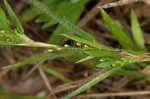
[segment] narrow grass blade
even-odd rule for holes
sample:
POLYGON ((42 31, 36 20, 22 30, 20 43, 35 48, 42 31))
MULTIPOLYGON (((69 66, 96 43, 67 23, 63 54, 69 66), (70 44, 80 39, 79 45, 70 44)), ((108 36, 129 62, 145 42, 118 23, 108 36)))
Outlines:
POLYGON ((5 29, 3 30, 8 31, 9 29, 8 22, 5 14, 2 8, 0 8, 0 22, 2 29, 5 29))
POLYGON ((21 24, 17 18, 15 14, 10 6, 6 0, 4 0, 4 3, 8 12, 9 15, 13 23, 15 24, 18 31, 18 32, 23 34, 24 32, 24 30, 21 24))
POLYGON ((142 31, 139 23, 136 15, 133 9, 131 11, 131 16, 130 14, 131 20, 131 26, 133 37, 135 41, 135 42, 140 49, 142 49, 146 50, 144 43, 144 39, 142 31))
POLYGON ((64 36, 71 39, 81 43, 86 44, 92 47, 103 49, 107 49, 109 48, 104 45, 97 43, 95 40, 91 41, 87 40, 77 36, 68 34, 61 34, 64 36))
POLYGON ((19 62, 16 64, 6 66, 1 69, 10 69, 20 67, 26 64, 30 64, 40 61, 40 60, 51 59, 55 58, 56 57, 52 57, 49 55, 40 55, 42 56, 38 56, 31 58, 27 59, 21 62, 19 62))
POLYGON ((110 68, 112 65, 113 63, 114 65, 115 61, 105 61, 101 63, 96 66, 98 68, 110 68))
POLYGON ((91 56, 102 57, 119 57, 120 59, 121 55, 119 54, 114 52, 108 51, 110 50, 97 49, 91 48, 93 49, 89 49, 84 52, 91 56))
POLYGON ((70 99, 70 98, 79 94, 85 91, 89 88, 95 85, 99 82, 112 75, 120 68, 115 68, 102 74, 98 76, 97 77, 90 81, 86 84, 82 86, 68 95, 63 98, 64 99, 70 99))
POLYGON ((24 22, 28 22, 32 20, 38 16, 38 15, 42 12, 38 11, 38 9, 34 7, 30 7, 32 8, 29 8, 23 12, 20 16, 20 17, 24 22))
POLYGON ((16 64, 6 66, 1 69, 10 69, 20 67, 26 64, 32 64, 39 61, 43 60, 47 60, 47 59, 51 60, 57 58, 68 56, 70 56, 75 53, 77 52, 81 52, 79 51, 83 49, 73 48, 63 48, 59 50, 54 53, 49 53, 48 55, 48 52, 45 56, 45 54, 38 56, 28 59, 25 60, 16 64))
POLYGON ((150 17, 146 18, 140 25, 142 27, 143 27, 148 24, 150 23, 150 17))
POLYGON ((137 50, 137 48, 132 41, 128 35, 118 26, 106 12, 102 9, 100 11, 102 16, 108 27, 113 34, 119 42, 124 48, 133 50, 137 50))
POLYGON ((46 14, 48 15, 46 16, 50 16, 49 17, 54 19, 67 29, 68 31, 73 32, 78 34, 83 38, 87 40, 92 40, 90 41, 96 40, 92 37, 94 36, 92 36, 88 33, 84 31, 70 22, 63 17, 62 17, 55 13, 50 10, 47 6, 40 2, 36 0, 28 0, 32 2, 35 7, 39 8, 40 11, 46 14))
POLYGON ((65 82, 72 82, 72 80, 70 80, 70 79, 66 77, 62 74, 51 69, 46 67, 47 66, 41 66, 41 67, 43 70, 44 71, 50 74, 55 76, 57 78, 65 82))
POLYGON ((4 41, 0 40, 0 45, 3 46, 13 46, 17 43, 6 41, 4 41))

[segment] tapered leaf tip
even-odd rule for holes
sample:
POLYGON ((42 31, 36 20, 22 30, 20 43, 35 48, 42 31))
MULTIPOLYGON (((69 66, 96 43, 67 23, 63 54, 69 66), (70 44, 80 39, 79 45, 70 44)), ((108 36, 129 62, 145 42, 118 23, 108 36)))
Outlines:
POLYGON ((100 8, 100 12, 103 13, 104 11, 104 9, 102 8, 100 8))
POLYGON ((9 5, 8 4, 7 0, 3 0, 5 5, 9 5))

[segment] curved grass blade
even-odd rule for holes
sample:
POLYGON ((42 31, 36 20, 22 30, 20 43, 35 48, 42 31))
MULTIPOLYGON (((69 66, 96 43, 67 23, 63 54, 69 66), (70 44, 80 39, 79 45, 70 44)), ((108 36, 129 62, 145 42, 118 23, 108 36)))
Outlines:
POLYGON ((55 76, 57 78, 65 82, 72 82, 72 80, 70 80, 70 79, 66 77, 62 74, 51 69, 46 67, 47 66, 41 66, 42 70, 50 74, 55 76))
POLYGON ((142 49, 146 50, 144 43, 144 39, 142 31, 139 23, 136 15, 133 9, 131 11, 131 16, 130 14, 131 20, 131 27, 134 40, 137 45, 140 49, 142 49))
POLYGON ((20 16, 20 17, 24 22, 28 22, 32 20, 38 16, 41 12, 36 9, 38 8, 32 7, 29 8, 23 12, 20 16))
POLYGON ((128 35, 118 26, 106 12, 102 9, 100 9, 101 14, 108 27, 113 34, 119 42, 124 48, 133 50, 137 50, 137 48, 132 41, 128 35))
POLYGON ((47 59, 51 60, 57 58, 68 56, 70 56, 77 52, 79 52, 83 49, 73 48, 63 48, 59 50, 54 53, 49 53, 48 55, 48 53, 38 56, 28 59, 25 60, 16 64, 6 66, 1 69, 10 69, 20 67, 23 65, 28 64, 32 64, 39 61, 43 60, 47 60, 47 59))
POLYGON ((113 68, 113 69, 106 72, 98 76, 92 80, 90 81, 86 84, 82 86, 76 90, 72 92, 72 93, 68 95, 61 99, 70 99, 70 98, 79 94, 85 91, 89 88, 95 85, 106 78, 114 74, 119 68, 113 68))
POLYGON ((2 8, 0 8, 0 22, 2 29, 6 30, 4 31, 9 31, 9 28, 7 19, 5 14, 2 8))
POLYGON ((19 33, 24 34, 24 30, 21 24, 17 18, 15 14, 10 6, 6 0, 4 0, 4 3, 8 12, 9 15, 12 21, 16 26, 17 29, 19 33))

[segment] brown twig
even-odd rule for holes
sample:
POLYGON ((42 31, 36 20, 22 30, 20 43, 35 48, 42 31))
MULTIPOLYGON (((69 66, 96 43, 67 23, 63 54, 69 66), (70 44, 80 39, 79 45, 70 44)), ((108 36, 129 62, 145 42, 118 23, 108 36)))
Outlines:
POLYGON ((102 5, 99 5, 98 8, 108 8, 120 6, 130 4, 138 1, 140 0, 121 0, 117 2, 114 2, 102 5))
POLYGON ((98 97, 96 98, 100 97, 104 97, 117 96, 133 96, 146 95, 150 95, 150 91, 135 91, 131 92, 126 92, 112 93, 101 93, 87 94, 77 96, 77 98, 81 98, 85 99, 89 98, 93 98, 98 97))
POLYGON ((100 75, 108 70, 106 69, 102 69, 104 70, 101 70, 98 72, 90 76, 85 79, 81 80, 79 80, 65 84, 59 86, 54 89, 53 90, 54 93, 58 93, 69 90, 77 88, 90 81, 99 75, 100 75))
POLYGON ((23 78, 25 79, 29 77, 41 64, 43 64, 45 60, 43 60, 41 61, 34 66, 23 78))
POLYGON ((78 23, 77 26, 82 27, 85 25, 99 13, 99 9, 97 9, 97 7, 105 2, 106 4, 107 1, 111 1, 109 0, 101 0, 88 12, 87 13, 78 23))
POLYGON ((54 93, 51 85, 48 80, 47 76, 46 75, 40 67, 38 67, 38 70, 47 88, 50 92, 50 94, 54 96, 54 98, 52 99, 57 99, 57 98, 54 93))

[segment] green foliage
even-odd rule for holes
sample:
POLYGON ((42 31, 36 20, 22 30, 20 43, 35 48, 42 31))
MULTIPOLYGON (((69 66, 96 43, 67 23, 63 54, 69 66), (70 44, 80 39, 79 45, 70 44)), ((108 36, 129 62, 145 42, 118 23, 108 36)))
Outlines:
POLYGON ((63 98, 64 99, 69 99, 74 96, 79 94, 84 91, 93 86, 99 82, 112 75, 120 68, 115 68, 113 69, 108 71, 98 76, 92 80, 90 81, 86 84, 85 84, 81 87, 71 93, 63 98))
POLYGON ((9 30, 8 23, 6 16, 2 8, 0 8, 0 23, 2 27, 5 31, 8 31, 9 30))
POLYGON ((2 68, 4 69, 8 69, 20 67, 23 65, 28 64, 32 64, 39 61, 44 60, 50 59, 48 60, 50 60, 62 57, 69 56, 70 56, 77 52, 79 53, 82 52, 82 49, 78 48, 62 48, 58 49, 53 52, 48 54, 47 52, 45 55, 45 53, 42 55, 38 56, 28 59, 25 60, 16 64, 10 65, 2 68))
POLYGON ((131 12, 131 27, 134 40, 138 47, 143 50, 146 50, 144 43, 144 39, 142 31, 140 27, 140 23, 139 25, 138 20, 134 11, 132 9, 131 12))
POLYGON ((102 68, 104 68, 104 66, 108 67, 113 66, 111 67, 116 67, 121 66, 119 67, 125 66, 131 63, 136 63, 137 61, 137 63, 141 61, 139 60, 143 60, 143 57, 138 57, 140 58, 136 57, 132 57, 128 56, 127 57, 123 57, 119 59, 114 59, 116 58, 111 59, 113 58, 109 58, 105 59, 105 57, 102 62, 103 63, 98 64, 97 67, 102 68))
MULTIPOLYGON (((104 45, 97 42, 93 36, 76 26, 72 23, 75 23, 79 17, 84 7, 84 6, 88 0, 72 1, 74 0, 70 1, 77 4, 68 11, 72 11, 78 7, 83 7, 75 12, 75 14, 71 14, 74 16, 69 16, 68 15, 65 10, 69 5, 65 2, 69 2, 66 0, 61 1, 57 0, 56 1, 52 0, 43 0, 43 2, 48 2, 46 3, 52 4, 57 2, 61 2, 61 5, 59 9, 56 9, 56 13, 54 13, 54 9, 48 7, 44 4, 38 1, 34 0, 29 0, 33 3, 34 7, 31 7, 36 11, 37 9, 39 13, 34 13, 37 15, 33 15, 33 17, 39 15, 41 16, 36 20, 40 22, 45 22, 44 27, 50 26, 53 24, 59 23, 59 28, 56 29, 57 32, 54 33, 54 35, 50 41, 51 42, 57 44, 63 39, 61 38, 57 38, 58 35, 63 37, 64 36, 68 38, 73 40, 82 45, 86 44, 88 46, 78 47, 62 47, 54 45, 38 42, 33 41, 27 37, 24 33, 24 31, 19 21, 11 8, 7 2, 5 0, 4 2, 11 20, 16 27, 16 31, 9 26, 8 21, 3 10, 1 8, 0 11, 0 23, 1 25, 0 30, 1 28, 0 35, 0 45, 14 45, 21 46, 36 47, 51 48, 47 52, 35 57, 29 59, 25 59, 24 61, 18 63, 3 67, 2 69, 10 69, 20 67, 27 64, 33 64, 42 60, 50 60, 58 58, 62 58, 64 57, 76 62, 91 56, 93 58, 83 61, 83 63, 88 64, 92 64, 94 69, 95 68, 109 68, 110 70, 96 77, 76 90, 64 97, 64 99, 68 99, 83 92, 89 88, 93 86, 107 77, 117 73, 119 71, 120 71, 120 75, 126 75, 124 74, 129 73, 127 76, 129 75, 139 77, 148 77, 137 72, 132 73, 128 70, 125 70, 121 68, 125 66, 128 67, 130 63, 131 64, 136 63, 140 63, 146 59, 147 59, 145 52, 140 50, 142 49, 146 50, 144 45, 144 41, 140 27, 136 16, 134 12, 132 10, 131 17, 131 21, 134 40, 133 42, 128 35, 128 34, 121 29, 111 18, 102 8, 101 11, 102 16, 108 27, 118 41, 125 49, 121 50, 110 48, 104 45), (67 16, 66 18, 62 17, 63 14, 67 16), (73 32, 73 35, 67 33, 69 32, 73 32), (66 8, 62 10, 62 8, 66 6, 66 8), (137 30, 137 32, 134 31, 137 30)), ((46 66, 41 66, 42 69, 46 72, 56 77, 65 82, 69 82, 72 81, 63 75, 49 68, 44 67, 46 66)), ((58 7, 56 4, 54 8, 58 7)), ((78 43, 77 46, 79 45, 78 43)))
POLYGON ((98 49, 92 48, 88 50, 87 49, 86 53, 91 56, 102 57, 113 57, 111 58, 119 57, 120 59, 121 55, 115 52, 113 52, 109 50, 103 49, 98 49))
POLYGON ((103 49, 107 49, 107 47, 103 45, 98 43, 94 40, 90 41, 80 37, 74 35, 66 34, 61 34, 64 36, 71 39, 80 43, 86 44, 92 47, 103 49))
POLYGON ((55 13, 51 10, 44 4, 43 4, 38 1, 34 0, 30 0, 33 4, 33 5, 39 9, 39 11, 43 12, 44 13, 50 18, 52 18, 58 22, 60 23, 58 24, 60 24, 69 31, 72 32, 76 33, 81 37, 87 40, 94 41, 92 40, 96 40, 92 37, 94 36, 92 36, 88 33, 84 31, 67 20, 65 19, 67 18, 62 17, 55 13))
POLYGON ((103 58, 102 63, 99 64, 95 67, 100 68, 110 68, 111 65, 112 67, 114 63, 115 65, 116 60, 109 59, 105 60, 107 59, 104 60, 103 58))
POLYGON ((140 25, 142 27, 146 25, 150 22, 150 17, 146 18, 140 25))
MULTIPOLYGON (((72 0, 68 1, 68 0, 59 1, 55 0, 43 0, 42 2, 48 6, 48 11, 49 9, 58 14, 65 17, 68 20, 74 24, 76 23, 80 16, 84 8, 84 5, 89 1, 87 0, 80 0, 77 2, 76 0, 76 2, 72 0)), ((52 19, 54 18, 51 18, 44 13, 37 10, 39 8, 35 7, 30 7, 30 8, 26 10, 26 11, 22 13, 21 17, 23 20, 23 21, 27 22, 31 20, 36 17, 37 17, 36 22, 40 22, 44 23, 42 27, 44 29, 53 25, 57 23, 59 21, 52 19), (37 16, 40 15, 39 17, 37 16)), ((69 32, 66 28, 63 27, 63 25, 58 25, 57 29, 54 31, 52 36, 49 40, 50 43, 55 44, 60 44, 61 42, 64 38, 64 37, 60 35, 60 34, 64 33, 69 32)))
POLYGON ((4 0, 4 3, 5 5, 9 15, 12 21, 15 25, 17 29, 18 32, 22 34, 24 33, 24 30, 22 26, 16 16, 9 4, 8 4, 6 0, 4 0))
POLYGON ((8 12, 9 15, 12 20, 12 21, 15 25, 17 29, 18 30, 15 30, 11 29, 8 23, 8 21, 4 12, 2 8, 0 8, 0 22, 1 26, 0 35, 0 44, 3 45, 16 45, 20 43, 24 43, 32 41, 28 38, 28 37, 24 35, 24 31, 22 27, 15 14, 8 3, 6 2, 8 1, 4 0, 4 3, 8 12))
POLYGON ((113 34, 121 45, 125 48, 128 49, 133 50, 137 50, 137 48, 132 41, 125 31, 120 28, 111 18, 102 8, 101 10, 101 14, 108 27, 113 34))
POLYGON ((41 66, 42 70, 50 74, 55 76, 56 77, 65 82, 71 82, 73 80, 71 80, 60 73, 57 72, 51 69, 44 66, 41 66))
POLYGON ((7 2, 8 1, 4 0, 4 3, 8 12, 9 16, 10 16, 11 20, 16 27, 15 31, 14 29, 13 29, 8 25, 8 21, 2 8, 0 8, 0 23, 1 27, 0 30, 1 28, 0 33, 0 44, 3 45, 8 45, 21 46, 36 47, 56 48, 58 46, 47 44, 36 42, 35 42, 29 38, 24 34, 24 32, 23 28, 21 24, 17 18, 15 14, 10 6, 7 2))

